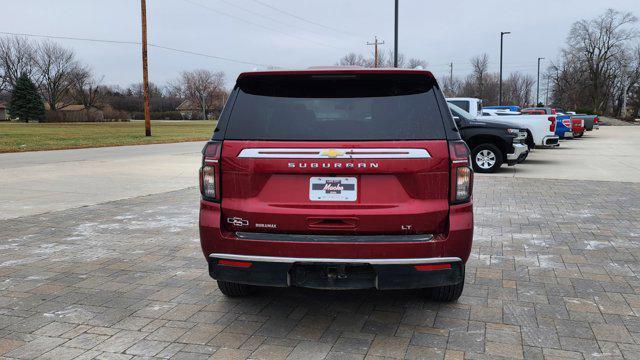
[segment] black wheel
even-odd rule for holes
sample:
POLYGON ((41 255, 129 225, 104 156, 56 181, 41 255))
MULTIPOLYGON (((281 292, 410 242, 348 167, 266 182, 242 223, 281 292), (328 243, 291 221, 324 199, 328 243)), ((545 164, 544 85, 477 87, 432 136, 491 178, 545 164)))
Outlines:
POLYGON ((250 295, 254 291, 254 287, 249 285, 230 282, 224 281, 217 281, 218 286, 220 290, 225 296, 232 297, 242 297, 250 295))
POLYGON ((464 280, 458 284, 438 287, 428 289, 428 293, 430 298, 435 301, 440 302, 452 302, 457 300, 461 295, 463 291, 464 285, 464 280))
POLYGON ((585 132, 581 132, 579 133, 574 133, 574 137, 580 138, 583 137, 584 133, 585 132))
POLYGON ((472 160, 474 171, 481 173, 491 173, 497 171, 503 163, 503 155, 499 148, 492 144, 488 143, 484 143, 477 146, 472 150, 472 160))

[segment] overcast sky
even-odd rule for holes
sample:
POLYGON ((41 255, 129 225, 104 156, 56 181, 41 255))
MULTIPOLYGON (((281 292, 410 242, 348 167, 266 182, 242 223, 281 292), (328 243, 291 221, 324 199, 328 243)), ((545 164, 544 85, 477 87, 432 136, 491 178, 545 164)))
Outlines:
MULTIPOLYGON (((380 49, 393 49, 393 0, 148 0, 149 43, 253 63, 283 67, 302 68, 314 65, 333 65, 349 51, 368 55, 374 50, 364 44, 375 36, 386 43, 380 49), (290 13, 304 20, 283 13, 290 13)), ((512 31, 505 37, 504 72, 519 71, 535 75, 537 57, 556 58, 572 23, 580 19, 594 17, 610 7, 640 15, 640 0, 635 0, 400 0, 399 45, 401 53, 426 60, 437 77, 448 73, 448 63, 454 62, 454 74, 462 76, 468 74, 470 57, 486 52, 490 57, 490 69, 497 71, 499 58, 499 31, 512 31)), ((140 42, 140 9, 139 0, 21 0, 2 2, 2 18, 0 31, 140 42)), ((54 40, 75 50, 80 60, 90 65, 106 84, 128 85, 142 80, 139 45, 113 44, 67 40, 54 40)), ((201 68, 226 72, 227 87, 232 86, 238 73, 261 67, 152 48, 149 53, 150 80, 159 84, 176 77, 180 71, 201 68)))

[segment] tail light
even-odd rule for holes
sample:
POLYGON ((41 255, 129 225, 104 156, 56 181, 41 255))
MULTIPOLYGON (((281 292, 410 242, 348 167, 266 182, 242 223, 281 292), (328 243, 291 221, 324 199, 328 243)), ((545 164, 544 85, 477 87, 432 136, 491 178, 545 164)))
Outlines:
POLYGON ((562 121, 563 125, 569 128, 573 127, 572 126, 571 120, 569 119, 563 119, 562 121))
POLYGON ((594 119, 594 124, 598 124, 599 120, 598 116, 597 118, 596 116, 594 119))
POLYGON ((462 203, 470 201, 472 196, 473 178, 473 172, 471 166, 470 152, 468 147, 465 142, 461 140, 449 142, 449 149, 451 160, 451 184, 450 199, 451 203, 462 203))
POLYGON ((551 132, 555 132, 556 122, 556 118, 554 117, 548 117, 548 121, 550 122, 549 131, 551 132))
POLYGON ((208 142, 203 149, 203 159, 200 171, 200 190, 204 199, 214 201, 220 201, 220 163, 219 163, 222 144, 221 142, 208 142))

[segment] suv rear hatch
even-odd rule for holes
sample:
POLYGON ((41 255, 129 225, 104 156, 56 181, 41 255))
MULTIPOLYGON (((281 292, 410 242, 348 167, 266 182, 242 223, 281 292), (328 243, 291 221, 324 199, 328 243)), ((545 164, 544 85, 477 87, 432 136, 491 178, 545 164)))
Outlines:
POLYGON ((442 114, 437 101, 435 79, 422 73, 359 73, 262 74, 240 77, 237 87, 237 95, 227 123, 223 125, 224 137, 221 153, 221 202, 223 231, 245 233, 267 233, 349 235, 397 234, 436 235, 446 232, 450 194, 450 160, 442 114))

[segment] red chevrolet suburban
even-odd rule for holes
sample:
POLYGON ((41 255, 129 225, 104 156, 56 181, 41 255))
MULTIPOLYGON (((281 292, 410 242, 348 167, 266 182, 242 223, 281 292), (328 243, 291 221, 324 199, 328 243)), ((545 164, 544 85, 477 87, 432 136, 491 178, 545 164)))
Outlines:
POLYGON ((256 286, 286 287, 291 286, 326 289, 429 289, 425 292, 437 301, 455 301, 463 291, 465 265, 470 253, 473 235, 472 187, 473 179, 468 147, 461 139, 446 102, 433 75, 425 70, 348 68, 312 68, 307 70, 249 72, 240 74, 211 139, 204 148, 200 178, 201 197, 199 223, 202 250, 208 262, 210 276, 217 280, 221 292, 228 296, 245 296, 256 286))

